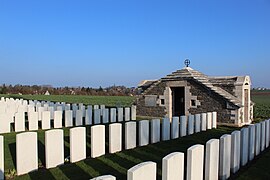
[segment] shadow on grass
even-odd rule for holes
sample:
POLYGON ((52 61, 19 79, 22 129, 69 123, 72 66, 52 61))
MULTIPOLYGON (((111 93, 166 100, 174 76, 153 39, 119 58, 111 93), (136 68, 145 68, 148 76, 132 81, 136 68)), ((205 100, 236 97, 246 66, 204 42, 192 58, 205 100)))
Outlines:
POLYGON ((38 179, 39 180, 53 180, 58 179, 52 175, 50 171, 51 170, 41 169, 37 170, 39 171, 34 171, 28 174, 30 177, 30 179, 34 180, 38 179))
POLYGON ((90 175, 87 173, 74 163, 75 164, 67 164, 63 166, 59 166, 59 168, 68 178, 68 179, 72 180, 79 179, 77 180, 89 179, 90 175))
POLYGON ((45 147, 43 143, 39 140, 38 141, 38 155, 39 159, 44 167, 45 167, 46 164, 45 159, 45 147))
POLYGON ((11 155, 14 168, 16 168, 16 143, 12 143, 8 145, 9 147, 10 153, 11 155))

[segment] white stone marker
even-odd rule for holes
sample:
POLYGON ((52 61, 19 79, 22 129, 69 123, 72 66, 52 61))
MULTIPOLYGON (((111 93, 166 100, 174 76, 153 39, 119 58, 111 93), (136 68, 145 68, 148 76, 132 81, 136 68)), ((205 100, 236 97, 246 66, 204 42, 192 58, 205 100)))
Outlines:
POLYGON ((261 148, 261 125, 262 124, 259 123, 255 124, 255 155, 257 156, 259 155, 261 151, 260 152, 261 148))
POLYGON ((45 111, 43 112, 42 113, 42 119, 41 123, 42 127, 43 130, 50 129, 51 128, 50 123, 50 112, 49 111, 45 111))
POLYGON ((125 121, 130 121, 130 108, 128 107, 125 108, 125 113, 124 118, 125 116, 125 121))
POLYGON ((83 124, 83 111, 82 110, 78 110, 76 111, 76 115, 75 122, 76 126, 82 126, 83 124))
POLYGON ((179 117, 174 117, 172 118, 171 133, 171 137, 172 139, 176 139, 179 138, 179 117))
POLYGON ((94 105, 94 109, 99 109, 99 105, 94 105))
POLYGON ((215 128, 216 130, 217 126, 217 112, 212 112, 212 128, 215 128))
POLYGON ((103 175, 105 176, 100 176, 89 180, 116 180, 116 178, 114 176, 110 175, 103 175))
POLYGON ((62 126, 62 118, 63 114, 62 111, 54 111, 54 128, 62 128, 63 124, 62 126))
POLYGON ((19 112, 15 114, 15 132, 18 132, 25 131, 25 116, 24 112, 19 112))
POLYGON ((87 110, 86 111, 85 124, 87 125, 91 125, 92 123, 92 106, 88 106, 87 110))
POLYGON ((65 127, 72 127, 73 125, 73 114, 72 116, 73 111, 71 110, 66 110, 65 113, 65 127))
POLYGON ((170 140, 170 119, 168 118, 164 118, 162 122, 162 141, 165 141, 170 140))
POLYGON ((38 115, 38 120, 41 121, 42 119, 42 112, 44 111, 44 107, 37 107, 38 115))
POLYGON ((116 108, 111 108, 110 111, 110 122, 112 123, 116 122, 116 108))
POLYGON ((118 116, 118 122, 122 122, 123 120, 123 108, 117 108, 118 116))
POLYGON ((195 145, 191 147, 187 150, 187 180, 203 180, 204 161, 204 146, 202 145, 195 145))
POLYGON ((136 107, 137 106, 133 105, 131 107, 131 120, 136 120, 136 107))
POLYGON ((73 118, 77 117, 76 116, 76 112, 78 109, 78 108, 77 104, 72 104, 73 118))
POLYGON ((217 139, 211 139, 206 143, 205 166, 205 180, 217 180, 218 178, 219 160, 219 140, 217 139))
POLYGON ((113 153, 120 152, 122 149, 122 124, 120 123, 113 123, 115 124, 110 124, 109 127, 109 153, 113 153))
POLYGON ((162 180, 183 180, 184 178, 184 153, 176 152, 174 153, 172 153, 163 158, 162 163, 162 180))
POLYGON ((249 129, 247 128, 242 128, 241 131, 241 166, 245 166, 248 162, 249 156, 248 152, 249 138, 249 129))
POLYGON ((132 149, 136 147, 136 122, 129 122, 125 123, 125 149, 132 149))
POLYGON ((265 137, 266 141, 266 148, 270 147, 269 146, 269 135, 270 137, 269 129, 270 131, 269 126, 270 124, 269 120, 266 120, 265 122, 265 126, 266 130, 265 128, 265 133, 266 139, 265 137))
POLYGON ((10 133, 10 120, 9 122, 7 114, 0 114, 0 131, 1 135, 3 133, 10 133))
POLYGON ((2 136, 0 136, 0 180, 4 180, 4 156, 5 158, 4 153, 4 137, 2 136))
POLYGON ((157 173, 156 167, 157 167, 156 163, 152 162, 145 162, 140 164, 139 164, 135 166, 128 170, 127 175, 127 180, 156 180, 156 171, 157 173))
POLYGON ((144 146, 149 144, 149 121, 147 120, 141 120, 143 121, 139 121, 139 146, 144 146))
POLYGON ((38 169, 38 154, 37 137, 37 133, 35 132, 24 132, 26 133, 21 133, 16 135, 16 168, 18 177, 20 175, 26 174, 30 172, 38 169))
POLYGON ((212 129, 212 114, 213 113, 209 112, 207 114, 207 129, 212 129))
POLYGON ((239 131, 235 131, 231 133, 231 166, 230 168, 232 173, 236 173, 240 168, 240 159, 242 155, 241 154, 241 132, 239 131))
POLYGON ((185 116, 181 116, 180 119, 180 137, 183 137, 187 135, 187 117, 185 116))
POLYGON ((220 152, 219 169, 219 179, 221 180, 225 180, 229 178, 230 176, 230 170, 231 152, 231 135, 226 134, 222 136, 221 135, 220 142, 220 152))
POLYGON ((206 113, 202 113, 201 116, 201 131, 206 131, 207 129, 207 114, 206 113))
POLYGON ((151 143, 155 143, 160 142, 160 119, 155 119, 151 120, 151 143))
POLYGON ((254 159, 255 155, 255 127, 254 125, 250 125, 249 128, 249 161, 252 161, 254 159))
POLYGON ((28 115, 28 119, 29 131, 33 131, 38 130, 38 112, 29 112, 28 115))
POLYGON ((94 123, 95 125, 100 124, 101 124, 101 109, 94 109, 94 123))
POLYGON ((50 119, 54 119, 54 107, 48 107, 48 111, 50 111, 50 116, 51 114, 50 119))
POLYGON ((80 161, 86 158, 86 128, 84 127, 77 127, 75 128, 71 128, 70 131, 70 162, 72 163, 80 161))
POLYGON ((190 135, 194 134, 194 115, 189 115, 188 118, 188 135, 190 135))
POLYGON ((195 133, 199 133, 201 130, 201 114, 196 114, 195 117, 195 133))
POLYGON ((45 149, 46 167, 47 169, 56 167, 57 166, 64 164, 64 143, 63 138, 64 140, 63 132, 64 131, 59 129, 57 130, 50 130, 45 132, 45 149))
POLYGON ((265 142, 266 138, 266 133, 265 135, 266 129, 266 124, 264 120, 262 123, 261 121, 261 151, 264 151, 265 150, 266 140, 265 142))
POLYGON ((105 154, 105 125, 96 125, 91 127, 91 157, 94 158, 101 156, 105 154))
POLYGON ((109 109, 102 109, 103 113, 101 114, 103 114, 102 119, 102 123, 104 124, 109 123, 109 109))

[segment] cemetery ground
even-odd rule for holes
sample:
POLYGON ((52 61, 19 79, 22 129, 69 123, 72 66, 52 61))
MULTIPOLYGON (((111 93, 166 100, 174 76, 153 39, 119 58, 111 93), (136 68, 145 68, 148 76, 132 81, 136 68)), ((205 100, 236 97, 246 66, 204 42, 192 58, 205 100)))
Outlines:
MULTIPOLYGON (((188 148, 196 144, 201 144, 205 145, 207 141, 213 138, 219 139, 223 134, 228 134, 237 129, 228 127, 220 126, 216 129, 214 129, 174 140, 167 141, 136 148, 131 150, 124 150, 121 152, 113 154, 108 154, 108 125, 106 125, 106 155, 96 158, 90 158, 90 126, 86 126, 87 138, 87 159, 73 164, 67 162, 63 165, 49 170, 45 169, 45 149, 44 145, 45 135, 45 131, 41 130, 38 131, 38 145, 39 171, 32 172, 26 175, 16 177, 12 177, 15 171, 16 137, 15 133, 4 134, 5 142, 5 175, 15 179, 88 179, 101 175, 110 174, 115 176, 121 180, 125 180, 127 176, 127 170, 136 165, 142 162, 149 161, 153 161, 157 163, 158 167, 157 171, 158 175, 158 179, 161 179, 161 172, 162 158, 173 152, 184 152, 186 154, 188 148)), ((104 104, 108 106, 117 106, 117 102, 122 105, 126 103, 127 106, 131 104, 134 98, 135 97, 109 97, 69 96, 50 96, 39 95, 35 96, 19 96, 20 98, 29 99, 45 100, 75 103, 96 104, 104 104)), ((230 179, 269 179, 270 175, 269 171, 270 165, 270 151, 268 148, 266 151, 257 157, 245 167, 241 168, 239 172, 230 179)), ((268 119, 270 116, 270 93, 268 94, 253 94, 253 100, 256 104, 254 113, 256 121, 268 119)), ((69 156, 69 128, 64 128, 65 157, 69 156)), ((7 97, 15 97, 10 95, 7 97)))

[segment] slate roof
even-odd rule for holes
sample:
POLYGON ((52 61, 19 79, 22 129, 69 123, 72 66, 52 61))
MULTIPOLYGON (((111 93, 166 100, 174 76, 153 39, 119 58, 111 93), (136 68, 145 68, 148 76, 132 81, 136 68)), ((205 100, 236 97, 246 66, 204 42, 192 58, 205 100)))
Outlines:
POLYGON ((242 107, 242 103, 241 102, 238 98, 221 88, 213 85, 214 84, 222 81, 225 85, 227 81, 228 84, 234 84, 238 77, 215 78, 211 78, 200 72, 192 69, 193 68, 187 67, 170 74, 168 75, 167 76, 156 81, 147 89, 145 91, 143 94, 145 94, 158 84, 163 81, 170 81, 182 79, 189 80, 187 79, 193 80, 199 84, 203 85, 206 88, 212 92, 224 98, 226 101, 231 103, 235 105, 235 106, 242 107))

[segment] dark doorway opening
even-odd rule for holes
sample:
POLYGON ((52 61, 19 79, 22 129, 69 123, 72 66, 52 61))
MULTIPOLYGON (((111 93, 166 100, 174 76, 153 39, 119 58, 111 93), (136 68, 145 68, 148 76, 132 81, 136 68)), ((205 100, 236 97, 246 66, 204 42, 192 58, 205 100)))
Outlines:
POLYGON ((173 87, 175 88, 171 88, 172 92, 172 98, 173 102, 172 107, 173 116, 181 116, 185 115, 185 87, 173 87))

